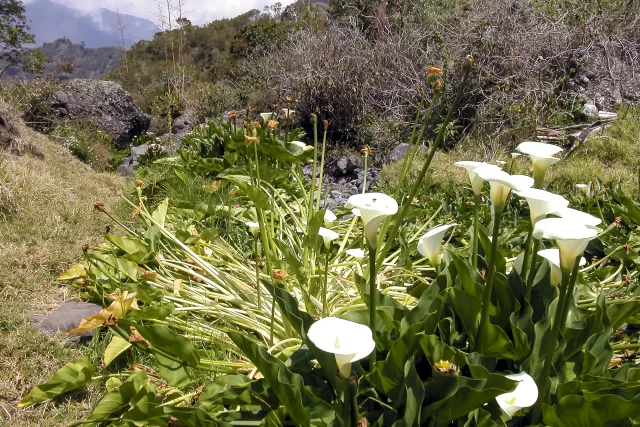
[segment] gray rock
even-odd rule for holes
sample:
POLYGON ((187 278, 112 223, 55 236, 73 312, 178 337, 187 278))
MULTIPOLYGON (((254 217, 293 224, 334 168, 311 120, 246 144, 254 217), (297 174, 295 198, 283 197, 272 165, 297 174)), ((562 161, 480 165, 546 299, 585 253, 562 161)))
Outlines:
POLYGON ((405 158, 408 152, 409 146, 410 145, 406 143, 402 143, 398 145, 397 145, 387 157, 386 162, 389 163, 395 162, 401 160, 405 158))
POLYGON ((136 136, 148 130, 150 123, 150 117, 138 108, 130 94, 123 90, 116 82, 82 79, 75 79, 65 83, 62 90, 54 92, 49 99, 53 112, 57 115, 68 119, 89 121, 101 129, 113 135, 113 143, 122 148, 136 136))
MULTIPOLYGON (((35 328, 39 331, 49 335, 54 335, 61 332, 65 333, 77 327, 82 319, 97 315, 103 308, 99 305, 90 303, 75 301, 69 301, 64 303, 59 309, 47 315, 30 315, 29 317, 35 324, 35 328)), ((94 331, 90 331, 79 336, 88 337, 92 336, 94 331)))
POLYGON ((588 103, 583 106, 582 110, 582 114, 586 117, 590 119, 596 119, 598 118, 599 110, 597 106, 593 104, 589 103, 588 103))
POLYGON ((361 158, 356 154, 345 156, 339 158, 335 163, 333 170, 332 175, 337 178, 342 177, 355 176, 355 171, 362 166, 362 162, 361 158))
POLYGON ((622 94, 619 88, 616 88, 611 91, 611 96, 613 99, 614 104, 621 104, 623 103, 623 99, 622 94))

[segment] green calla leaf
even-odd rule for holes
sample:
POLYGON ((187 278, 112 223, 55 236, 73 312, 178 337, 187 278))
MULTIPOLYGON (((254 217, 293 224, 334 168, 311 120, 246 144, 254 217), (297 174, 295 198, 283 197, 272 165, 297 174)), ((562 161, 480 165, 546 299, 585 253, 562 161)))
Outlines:
POLYGON ((131 347, 132 344, 123 338, 117 335, 114 335, 111 340, 104 352, 104 366, 106 367, 121 354, 131 347))
POLYGON ((43 384, 36 387, 23 397, 17 405, 20 408, 31 406, 46 401, 80 387, 86 384, 90 381, 95 369, 88 356, 85 356, 77 362, 68 363, 60 369, 48 380, 43 384))
POLYGON ((337 415, 329 404, 313 395, 311 391, 305 388, 302 377, 289 371, 285 366, 283 362, 273 357, 253 342, 239 333, 229 332, 229 336, 233 341, 254 364, 262 374, 295 423, 302 426, 317 425, 323 425, 333 421, 337 415))

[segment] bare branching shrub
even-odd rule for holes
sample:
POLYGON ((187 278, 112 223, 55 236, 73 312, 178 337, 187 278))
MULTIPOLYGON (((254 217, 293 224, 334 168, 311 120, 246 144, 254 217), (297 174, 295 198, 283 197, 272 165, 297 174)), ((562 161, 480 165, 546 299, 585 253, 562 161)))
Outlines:
POLYGON ((340 24, 330 24, 326 30, 318 34, 310 30, 303 30, 293 35, 286 46, 279 52, 265 58, 260 65, 265 72, 264 82, 277 100, 287 96, 294 96, 299 111, 320 113, 320 118, 330 120, 333 138, 360 143, 375 143, 380 146, 380 128, 392 126, 396 123, 406 124, 411 120, 412 112, 419 101, 426 79, 427 65, 433 65, 429 60, 429 49, 424 49, 425 41, 421 39, 420 33, 411 31, 389 32, 375 42, 371 42, 356 27, 340 24))
MULTIPOLYGON (((445 145, 449 148, 470 130, 486 144, 485 151, 495 153, 498 148, 534 134, 537 126, 573 122, 581 119, 581 107, 586 101, 595 102, 599 92, 609 99, 616 98, 616 89, 629 101, 640 92, 637 75, 640 33, 637 2, 603 1, 600 6, 577 7, 572 0, 545 2, 522 0, 473 0, 462 2, 446 2, 431 0, 409 0, 409 9, 424 12, 400 16, 390 3, 387 11, 376 10, 375 25, 363 32, 359 25, 361 18, 349 17, 333 21, 321 30, 304 29, 292 35, 284 47, 259 61, 251 61, 251 72, 264 82, 271 100, 292 96, 298 101, 296 106, 305 116, 314 111, 330 121, 334 140, 367 143, 384 150, 406 137, 424 86, 427 65, 443 66, 447 72, 445 76, 449 88, 455 87, 461 72, 456 63, 470 53, 476 58, 476 68, 445 145), (584 72, 598 64, 597 81, 582 85, 584 72)), ((443 105, 438 106, 426 138, 432 137, 437 128, 443 107, 452 97, 448 92, 443 105)))

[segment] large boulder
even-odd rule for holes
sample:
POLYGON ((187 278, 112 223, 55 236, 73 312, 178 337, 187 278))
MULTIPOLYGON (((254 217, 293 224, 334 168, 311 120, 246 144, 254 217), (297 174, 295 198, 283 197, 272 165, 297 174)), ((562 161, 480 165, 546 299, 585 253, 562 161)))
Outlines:
POLYGON ((89 121, 103 130, 113 135, 113 143, 119 147, 124 147, 136 136, 148 130, 150 123, 150 116, 144 113, 135 103, 134 99, 115 82, 85 79, 75 79, 65 83, 62 89, 53 93, 50 99, 50 104, 55 114, 68 119, 89 121))

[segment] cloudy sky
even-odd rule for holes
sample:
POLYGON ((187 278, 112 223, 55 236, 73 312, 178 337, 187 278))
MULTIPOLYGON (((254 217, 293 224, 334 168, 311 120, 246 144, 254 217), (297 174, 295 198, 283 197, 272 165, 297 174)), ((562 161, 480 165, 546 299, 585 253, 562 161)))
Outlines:
MULTIPOLYGON (((265 6, 273 4, 278 0, 186 0, 187 15, 195 24, 203 24, 219 18, 233 17, 252 9, 261 9, 265 6)), ((100 8, 105 8, 113 10, 117 9, 122 13, 157 21, 157 8, 155 0, 51 0, 83 12, 88 13, 100 8)), ((283 5, 292 4, 294 0, 279 0, 283 5)), ((33 3, 38 0, 26 0, 25 3, 33 3)))

